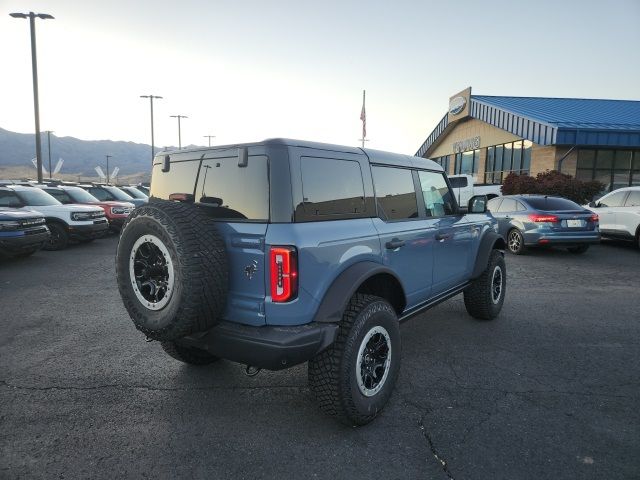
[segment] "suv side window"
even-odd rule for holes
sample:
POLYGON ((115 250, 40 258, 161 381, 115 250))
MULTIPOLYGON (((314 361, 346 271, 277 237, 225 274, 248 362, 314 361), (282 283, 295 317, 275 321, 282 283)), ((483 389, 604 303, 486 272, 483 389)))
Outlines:
POLYGON ((418 218, 417 198, 414 184, 412 171, 408 169, 376 166, 372 166, 373 180, 379 213, 382 219, 387 220, 397 220, 414 218, 418 218))
POLYGON ((517 210, 516 200, 509 198, 504 198, 502 203, 499 208, 498 212, 504 213, 505 212, 512 212, 517 210))
POLYGON ((487 205, 487 209, 491 212, 497 212, 500 204, 502 202, 502 198, 498 197, 497 197, 490 200, 489 201, 487 205))
POLYGON ((640 191, 630 191, 629 195, 625 203, 625 206, 631 207, 632 206, 640 206, 640 191))
POLYGON ((520 202, 516 201, 516 211, 525 211, 526 209, 526 207, 520 202))
POLYGON ((63 204, 69 204, 74 202, 72 200, 67 193, 61 190, 51 189, 46 189, 43 191, 45 191, 55 198, 63 204))
POLYGON ((442 173, 431 172, 427 171, 419 171, 418 174, 424 200, 427 217, 440 217, 455 214, 455 205, 454 198, 450 190, 442 173))
POLYGON ((362 172, 358 161, 323 158, 301 157, 301 166, 303 201, 303 207, 306 215, 338 215, 361 214, 366 211, 364 187, 362 177, 362 172))
POLYGON ((605 207, 617 207, 622 206, 626 195, 627 195, 627 191, 619 191, 621 192, 616 192, 609 195, 602 199, 598 202, 600 206, 605 207))
POLYGON ((88 189, 89 192, 99 200, 102 201, 112 200, 109 193, 101 188, 95 187, 93 187, 88 189))

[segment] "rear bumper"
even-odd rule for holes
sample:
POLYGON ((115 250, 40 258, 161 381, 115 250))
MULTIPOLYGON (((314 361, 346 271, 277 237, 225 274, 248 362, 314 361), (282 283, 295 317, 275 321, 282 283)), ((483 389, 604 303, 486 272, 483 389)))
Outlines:
POLYGON ((186 337, 178 341, 182 345, 196 347, 205 350, 218 357, 264 369, 273 370, 281 370, 308 361, 334 342, 338 329, 338 324, 332 323, 313 323, 297 326, 250 326, 238 324, 231 322, 222 322, 218 325, 206 332, 186 337))
POLYGON ((109 222, 105 220, 104 222, 85 225, 69 225, 69 232, 70 238, 75 239, 92 239, 102 237, 109 227, 109 222))
POLYGON ((596 244, 600 242, 600 233, 597 231, 587 231, 583 232, 548 232, 544 233, 534 232, 525 232, 524 237, 526 247, 527 246, 550 245, 560 245, 565 246, 591 244, 596 244))

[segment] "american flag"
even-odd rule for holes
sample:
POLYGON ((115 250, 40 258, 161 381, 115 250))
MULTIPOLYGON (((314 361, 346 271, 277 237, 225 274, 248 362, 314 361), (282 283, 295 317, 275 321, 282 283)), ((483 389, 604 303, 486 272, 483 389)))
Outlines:
POLYGON ((366 139, 366 120, 365 99, 365 91, 363 91, 363 103, 361 112, 360 119, 363 122, 362 127, 362 139, 366 139))

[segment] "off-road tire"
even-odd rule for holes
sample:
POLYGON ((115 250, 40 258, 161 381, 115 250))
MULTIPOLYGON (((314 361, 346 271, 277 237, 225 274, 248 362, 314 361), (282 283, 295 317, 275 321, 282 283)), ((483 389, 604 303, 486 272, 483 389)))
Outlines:
POLYGON ((341 422, 348 425, 363 425, 372 421, 383 409, 390 397, 399 374, 401 355, 401 346, 398 319, 392 306, 384 299, 371 295, 356 294, 350 301, 341 320, 336 340, 331 346, 309 361, 308 368, 309 385, 322 411, 336 418, 341 422), (359 351, 364 340, 372 329, 377 326, 381 326, 388 332, 391 348, 390 362, 387 375, 383 382, 379 391, 371 396, 366 396, 361 392, 356 371, 359 351))
POLYGON ((522 255, 525 251, 524 237, 518 228, 513 228, 508 232, 506 240, 507 246, 508 251, 515 255, 522 255))
POLYGON ((66 229, 62 224, 56 222, 52 222, 47 224, 50 231, 50 236, 46 243, 44 244, 43 249, 48 251, 52 251, 61 250, 67 247, 69 240, 69 235, 66 229))
POLYGON ((506 268, 503 254, 497 250, 492 250, 487 267, 478 278, 476 278, 470 286, 465 289, 464 294, 464 301, 467 312, 473 317, 480 320, 492 320, 497 317, 501 310, 504 302, 506 291, 506 268), (496 269, 499 269, 500 281, 500 294, 496 295, 494 289, 494 280, 496 280, 496 269), (497 296, 497 303, 495 300, 497 296))
POLYGON ((568 251, 573 254, 582 254, 586 252, 589 248, 589 245, 578 245, 580 246, 570 247, 569 246, 568 251))
POLYGON ((161 200, 155 200, 135 209, 124 224, 119 240, 116 259, 117 282, 123 302, 136 327, 148 337, 156 340, 172 341, 194 333, 207 330, 216 325, 226 306, 228 287, 228 262, 223 240, 216 227, 215 222, 195 205, 161 200), (174 284, 170 298, 162 308, 153 310, 144 305, 136 294, 130 274, 130 258, 135 242, 145 235, 155 236, 168 251, 174 274, 174 284))
POLYGON ((192 347, 188 347, 169 341, 160 342, 162 349, 170 356, 175 359, 188 364, 202 366, 211 364, 221 359, 204 350, 192 347))

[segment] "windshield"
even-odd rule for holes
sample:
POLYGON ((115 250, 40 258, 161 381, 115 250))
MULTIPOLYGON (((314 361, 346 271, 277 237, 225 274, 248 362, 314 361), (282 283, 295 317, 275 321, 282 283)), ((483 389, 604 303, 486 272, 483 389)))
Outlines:
POLYGON ((52 196, 42 190, 35 188, 24 189, 26 190, 14 191, 20 199, 25 205, 30 206, 46 206, 61 205, 61 203, 52 196))
POLYGON ((105 190, 109 191, 117 200, 128 201, 132 200, 132 197, 118 188, 111 186, 102 186, 105 190))
POLYGON ((145 201, 148 197, 145 194, 133 187, 122 187, 120 188, 128 194, 135 198, 141 199, 145 199, 145 201))
POLYGON ((65 189, 66 193, 71 197, 74 202, 83 203, 92 203, 100 201, 95 197, 85 190, 79 187, 69 187, 71 188, 65 189))

